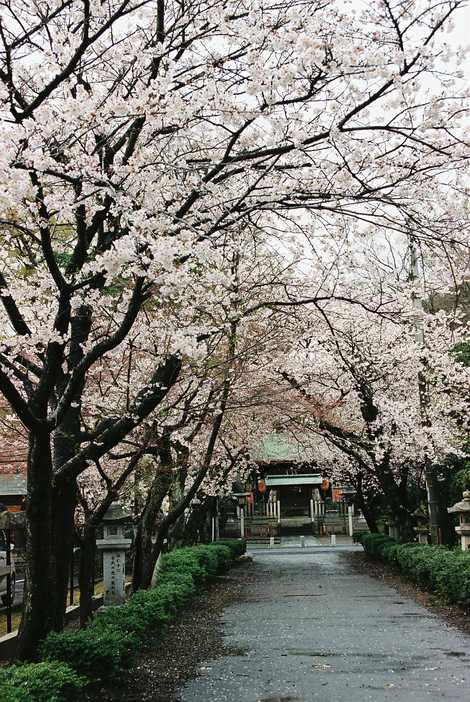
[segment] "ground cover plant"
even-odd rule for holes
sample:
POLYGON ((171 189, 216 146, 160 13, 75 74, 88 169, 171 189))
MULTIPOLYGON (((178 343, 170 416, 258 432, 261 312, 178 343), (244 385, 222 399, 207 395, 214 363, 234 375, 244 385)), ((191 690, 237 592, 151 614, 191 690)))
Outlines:
POLYGON ((41 663, 3 668, 0 672, 1 702, 51 702, 74 699, 86 686, 102 680, 115 677, 130 667, 137 653, 164 633, 166 625, 189 600, 211 580, 227 570, 232 562, 245 552, 246 542, 239 540, 227 540, 219 543, 178 549, 163 556, 155 586, 148 590, 135 592, 125 604, 110 607, 94 619, 87 628, 72 632, 50 633, 40 646, 41 663))
POLYGON ((364 534, 360 540, 367 555, 373 559, 380 560, 399 570, 400 573, 421 587, 437 594, 448 602, 468 606, 470 602, 470 553, 456 549, 452 550, 442 546, 435 546, 412 543, 401 544, 383 534, 364 534))
POLYGON ((2 702, 58 702, 65 699, 70 700, 77 699, 80 693, 88 682, 84 677, 80 676, 67 665, 61 663, 48 661, 4 668, 0 668, 0 689, 2 702))

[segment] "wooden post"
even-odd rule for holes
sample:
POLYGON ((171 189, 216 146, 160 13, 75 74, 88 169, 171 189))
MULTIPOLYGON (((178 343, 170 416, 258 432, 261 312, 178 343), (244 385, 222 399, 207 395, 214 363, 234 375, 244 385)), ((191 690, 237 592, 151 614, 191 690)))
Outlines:
POLYGON ((240 505, 240 528, 241 538, 244 538, 245 534, 245 528, 244 511, 244 507, 240 505))
POLYGON ((74 567, 75 563, 74 554, 74 549, 72 545, 72 547, 70 561, 70 581, 69 602, 71 607, 74 603, 74 567))
POLYGON ((6 565, 9 570, 7 577, 7 633, 12 633, 12 604, 11 573, 11 529, 9 528, 5 531, 6 539, 6 565))
POLYGON ((278 523, 280 526, 281 522, 281 511, 280 507, 281 503, 279 498, 277 501, 277 511, 278 523))
POLYGON ((353 508, 350 504, 348 507, 348 520, 349 536, 353 538, 353 508))
POLYGON ((313 524, 314 520, 314 503, 313 499, 310 499, 310 515, 311 521, 313 524))

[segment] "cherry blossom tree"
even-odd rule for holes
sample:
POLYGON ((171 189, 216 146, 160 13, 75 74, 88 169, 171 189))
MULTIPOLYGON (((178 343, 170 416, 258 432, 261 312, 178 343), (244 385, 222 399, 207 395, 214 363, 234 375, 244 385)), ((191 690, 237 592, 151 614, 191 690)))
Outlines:
MULTIPOLYGON (((341 470, 356 486, 359 502, 371 527, 375 528, 375 518, 368 506, 367 491, 373 500, 380 493, 404 532, 410 534, 415 506, 410 495, 410 482, 421 483, 425 467, 441 464, 446 456, 459 453, 464 442, 468 413, 468 371, 452 353, 453 346, 468 334, 455 312, 431 314, 416 308, 416 281, 410 281, 405 269, 405 277, 381 285, 368 303, 380 313, 359 306, 353 314, 340 302, 318 308, 299 338, 297 349, 287 354, 285 364, 279 370, 283 378, 310 404, 311 422, 306 421, 304 430, 311 429, 325 438, 334 450, 345 453, 346 461, 341 470)), ((377 279, 377 272, 373 270, 370 279, 377 279)), ((355 280, 361 288, 359 272, 355 280)), ((438 500, 437 487, 433 499, 438 500)))
POLYGON ((443 35, 463 2, 456 0, 371 3, 359 12, 338 2, 267 4, 263 2, 116 0, 106 4, 93 0, 56 1, 46 6, 35 0, 6 3, 0 27, 0 92, 4 140, 0 156, 2 351, 0 362, 0 390, 27 431, 29 439, 28 474, 26 592, 19 642, 19 657, 33 656, 38 642, 51 629, 62 628, 78 475, 109 453, 157 409, 180 375, 183 357, 190 357, 213 328, 198 323, 191 291, 195 272, 210 282, 212 262, 219 241, 241 231, 285 232, 283 246, 299 228, 311 237, 313 215, 333 232, 347 217, 404 231, 412 220, 416 237, 435 242, 453 242, 462 237, 465 95, 458 72, 464 53, 452 52, 443 35), (136 342, 145 377, 128 391, 127 409, 86 431, 88 381, 101 363, 117 378, 116 359, 130 339, 136 342), (188 309, 187 327, 181 332, 152 312, 157 309, 188 309))

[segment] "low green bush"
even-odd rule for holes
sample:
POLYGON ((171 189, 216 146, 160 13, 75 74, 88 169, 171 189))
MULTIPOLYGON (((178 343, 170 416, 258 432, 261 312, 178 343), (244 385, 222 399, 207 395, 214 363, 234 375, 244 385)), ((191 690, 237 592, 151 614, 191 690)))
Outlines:
POLYGON ((215 543, 218 545, 222 545, 226 546, 230 549, 232 558, 234 559, 240 557, 246 553, 247 542, 243 539, 227 539, 225 540, 220 540, 215 543))
POLYGON ((228 546, 216 543, 216 544, 198 546, 194 549, 209 578, 215 577, 220 573, 226 571, 230 567, 230 563, 232 559, 230 550, 228 546))
POLYGON ((76 632, 51 633, 40 647, 40 656, 48 661, 59 661, 69 665, 78 673, 94 681, 113 676, 130 665, 135 654, 163 631, 165 626, 207 581, 226 571, 233 560, 246 552, 246 542, 231 540, 212 544, 178 549, 162 556, 156 586, 150 589, 135 592, 125 604, 108 608, 93 620, 87 628, 76 632))
POLYGON ((112 626, 101 625, 103 626, 91 627, 74 632, 50 633, 40 647, 39 654, 41 658, 50 661, 60 661, 69 665, 80 674, 94 680, 107 677, 128 666, 131 660, 133 652, 138 648, 139 638, 133 633, 125 632, 112 626))
POLYGON ((192 577, 197 588, 204 583, 207 575, 202 563, 202 559, 197 554, 195 548, 187 547, 172 551, 162 556, 160 563, 159 576, 169 571, 185 573, 189 573, 192 577))
POLYGON ((362 537, 367 534, 369 534, 369 532, 364 530, 362 531, 354 531, 353 536, 353 543, 361 543, 362 537))
POLYGON ((459 550, 451 550, 442 546, 435 546, 412 543, 401 544, 382 534, 364 534, 360 540, 365 551, 371 558, 381 560, 396 568, 405 576, 421 587, 436 593, 451 603, 458 603, 466 606, 470 604, 470 553, 459 550))
POLYGON ((80 676, 66 664, 55 662, 41 662, 32 664, 10 666, 5 668, 0 668, 0 696, 1 702, 58 702, 75 700, 81 697, 81 692, 88 682, 86 678, 80 676))

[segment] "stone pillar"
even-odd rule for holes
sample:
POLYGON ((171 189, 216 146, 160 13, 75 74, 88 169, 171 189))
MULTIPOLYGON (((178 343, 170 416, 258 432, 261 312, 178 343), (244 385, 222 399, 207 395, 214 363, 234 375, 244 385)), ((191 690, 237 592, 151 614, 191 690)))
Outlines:
POLYGON ((103 551, 103 573, 104 605, 122 604, 125 600, 125 549, 110 550, 103 551))
POLYGON ((350 504, 348 507, 348 526, 349 536, 352 537, 354 532, 353 527, 353 508, 350 504))
POLYGON ((131 544, 131 539, 124 538, 124 523, 129 518, 123 511, 121 505, 117 502, 113 502, 103 518, 103 539, 96 541, 97 548, 103 553, 103 602, 104 606, 124 603, 126 598, 125 587, 125 555, 131 544))
POLYGON ((428 545, 429 543, 429 534, 427 529, 423 530, 420 530, 416 529, 417 534, 418 538, 418 543, 424 545, 428 545))
POLYGON ((470 491, 466 490, 463 494, 463 500, 450 508, 449 507, 447 512, 457 514, 459 517, 459 526, 455 527, 456 533, 460 536, 461 544, 461 548, 464 552, 470 550, 470 491))

